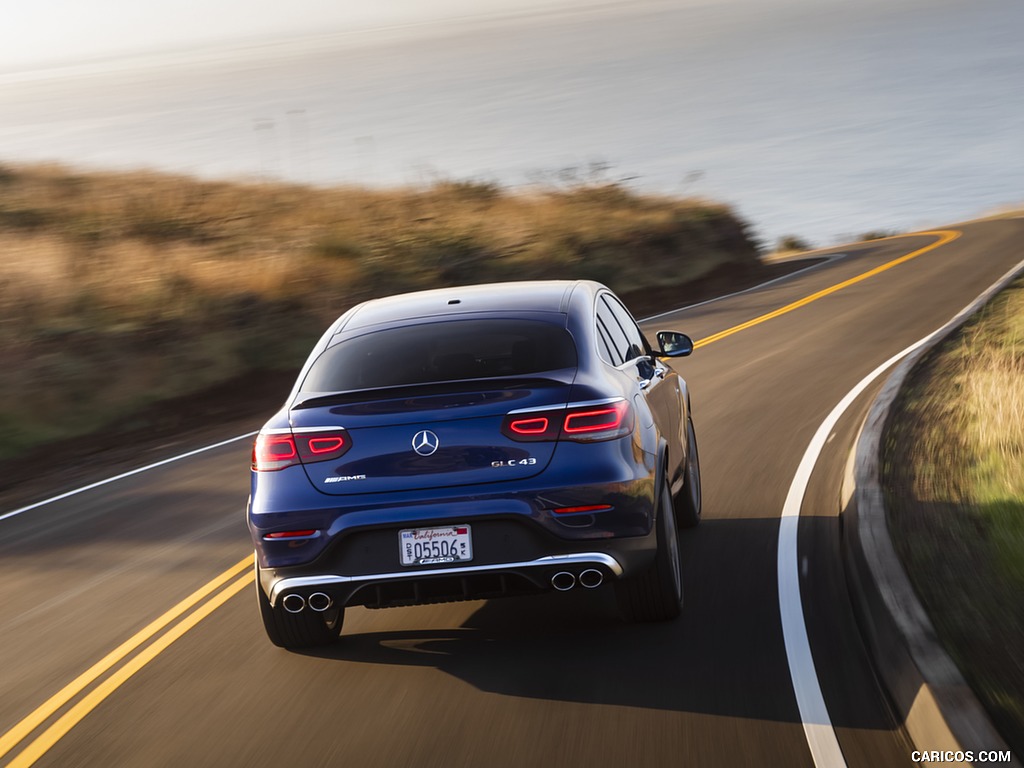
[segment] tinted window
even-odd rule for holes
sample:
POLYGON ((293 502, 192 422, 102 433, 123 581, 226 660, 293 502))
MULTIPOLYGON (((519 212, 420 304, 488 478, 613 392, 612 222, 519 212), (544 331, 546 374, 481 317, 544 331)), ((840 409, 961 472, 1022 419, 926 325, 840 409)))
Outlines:
POLYGON ((599 319, 596 323, 596 329, 598 336, 599 351, 602 357, 608 362, 616 366, 624 362, 614 348, 602 323, 599 319))
POLYGON ((642 335, 634 321, 622 304, 609 295, 602 296, 602 301, 606 302, 626 339, 625 359, 629 360, 647 355, 642 335))
POLYGON ((576 348, 566 329, 544 322, 528 320, 486 319, 447 321, 383 330, 348 339, 328 348, 313 364, 301 387, 301 392, 334 392, 434 382, 521 375, 572 367, 577 365, 576 348))
POLYGON ((619 323, 612 314, 611 309, 599 298, 597 308, 598 324, 606 333, 617 359, 613 358, 613 362, 619 364, 628 359, 629 342, 619 323))

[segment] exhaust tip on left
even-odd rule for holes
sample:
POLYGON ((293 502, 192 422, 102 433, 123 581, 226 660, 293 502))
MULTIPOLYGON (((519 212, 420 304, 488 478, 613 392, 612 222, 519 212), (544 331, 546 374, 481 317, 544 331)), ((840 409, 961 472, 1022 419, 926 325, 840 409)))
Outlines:
POLYGON ((296 614, 302 611, 306 604, 305 598, 297 594, 288 594, 282 600, 282 605, 285 611, 294 614, 296 614))
POLYGON ((573 588, 577 582, 575 576, 571 573, 562 571, 555 574, 551 579, 551 584, 557 591, 567 591, 573 588))

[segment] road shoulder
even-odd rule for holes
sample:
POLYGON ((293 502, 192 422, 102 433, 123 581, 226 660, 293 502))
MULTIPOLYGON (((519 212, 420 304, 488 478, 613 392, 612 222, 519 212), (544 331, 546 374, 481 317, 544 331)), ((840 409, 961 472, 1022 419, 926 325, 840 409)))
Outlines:
POLYGON ((843 520, 843 550, 849 586, 864 637, 873 657, 877 671, 916 749, 923 751, 1004 751, 1009 750, 964 678, 940 644, 933 625, 918 600, 890 539, 880 475, 880 451, 883 432, 902 386, 918 361, 967 321, 996 294, 1024 272, 1024 262, 1015 267, 896 367, 870 408, 847 465, 841 497, 843 520))

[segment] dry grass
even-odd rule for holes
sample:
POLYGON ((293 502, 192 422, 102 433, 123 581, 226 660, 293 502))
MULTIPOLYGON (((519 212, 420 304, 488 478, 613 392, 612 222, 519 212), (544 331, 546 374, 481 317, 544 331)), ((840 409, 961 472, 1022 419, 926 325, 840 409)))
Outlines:
POLYGON ((1024 281, 1019 281, 990 304, 975 320, 933 354, 912 376, 895 420, 888 426, 885 462, 893 538, 917 590, 945 644, 988 708, 1001 731, 1019 755, 1024 747, 1024 604, 1019 597, 1024 591, 1024 281))
POLYGON ((350 305, 370 297, 446 285, 534 278, 594 278, 624 292, 699 278, 725 263, 753 264, 758 254, 746 226, 725 207, 704 202, 635 195, 616 185, 581 185, 514 195, 491 183, 441 182, 428 188, 379 191, 354 188, 318 189, 298 186, 209 182, 152 173, 79 173, 55 166, 0 167, 0 423, 0 458, 42 441, 125 423, 139 407, 257 370, 295 367, 323 327, 350 305))

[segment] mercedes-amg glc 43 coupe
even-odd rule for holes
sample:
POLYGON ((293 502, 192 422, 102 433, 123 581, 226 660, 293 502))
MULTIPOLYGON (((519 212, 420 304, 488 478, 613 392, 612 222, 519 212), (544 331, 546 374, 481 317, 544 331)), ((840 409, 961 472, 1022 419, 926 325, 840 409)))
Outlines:
POLYGON ((248 522, 256 552, 256 586, 261 616, 271 642, 291 649, 337 642, 346 606, 384 607, 615 586, 623 613, 633 621, 669 620, 680 614, 683 594, 678 530, 700 522, 702 486, 687 384, 664 360, 691 354, 693 342, 681 332, 659 331, 653 349, 622 302, 604 286, 586 280, 506 283, 434 290, 368 301, 344 313, 317 342, 283 408, 260 430, 253 449, 248 522))

